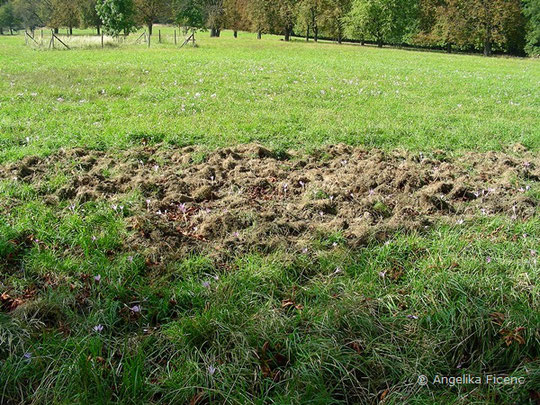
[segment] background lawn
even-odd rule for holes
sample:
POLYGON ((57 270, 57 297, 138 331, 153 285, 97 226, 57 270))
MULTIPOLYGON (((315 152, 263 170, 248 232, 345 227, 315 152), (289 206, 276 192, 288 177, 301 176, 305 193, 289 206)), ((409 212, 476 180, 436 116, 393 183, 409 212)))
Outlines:
MULTIPOLYGON (((140 144, 142 138, 155 142, 165 141, 176 145, 201 144, 213 147, 256 141, 275 147, 313 148, 323 144, 342 142, 388 148, 465 150, 498 150, 518 142, 534 150, 540 149, 540 65, 536 59, 494 58, 346 45, 305 43, 299 39, 288 44, 273 36, 266 36, 259 42, 253 34, 242 33, 236 41, 230 32, 224 32, 222 38, 209 38, 208 33, 198 34, 199 48, 186 47, 180 51, 170 43, 159 45, 155 36, 150 50, 143 44, 102 50, 38 51, 24 45, 23 36, 0 37, 0 161, 30 154, 41 154, 67 146, 85 146, 98 148, 123 147, 140 144)), ((172 28, 162 28, 163 40, 172 42, 172 28)))

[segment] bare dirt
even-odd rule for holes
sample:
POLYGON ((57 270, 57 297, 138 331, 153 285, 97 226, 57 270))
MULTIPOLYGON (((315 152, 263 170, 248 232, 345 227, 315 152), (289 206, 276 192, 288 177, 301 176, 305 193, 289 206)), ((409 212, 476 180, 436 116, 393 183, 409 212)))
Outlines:
POLYGON ((198 251, 217 254, 255 250, 266 252, 278 249, 304 250, 315 239, 323 239, 333 234, 341 235, 343 242, 352 247, 362 245, 374 238, 383 240, 396 231, 425 229, 435 222, 445 221, 457 224, 472 218, 500 214, 522 221, 538 213, 538 201, 529 190, 537 188, 540 177, 540 158, 519 145, 509 152, 467 153, 458 157, 448 157, 442 150, 426 154, 399 151, 389 152, 338 145, 327 147, 309 155, 295 152, 277 154, 258 145, 244 145, 206 153, 197 147, 174 149, 162 147, 146 147, 114 154, 82 149, 66 150, 46 158, 28 157, 21 161, 0 168, 0 178, 12 178, 31 184, 50 205, 82 204, 94 200, 105 200, 126 216, 131 231, 127 246, 143 250, 157 262, 167 257, 198 251), (59 187, 51 187, 51 177, 59 173, 66 175, 68 181, 59 187))

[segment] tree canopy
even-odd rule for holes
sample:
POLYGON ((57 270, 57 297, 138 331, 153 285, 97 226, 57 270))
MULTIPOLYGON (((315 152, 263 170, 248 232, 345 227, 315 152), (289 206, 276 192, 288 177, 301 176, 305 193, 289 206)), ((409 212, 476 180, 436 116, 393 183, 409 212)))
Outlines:
POLYGON ((308 40, 329 39, 341 42, 344 38, 365 43, 420 46, 469 51, 481 51, 488 56, 493 52, 538 55, 540 47, 540 0, 0 0, 0 28, 47 26, 56 29, 63 27, 71 29, 77 26, 101 28, 113 35, 130 32, 137 27, 145 26, 151 35, 154 23, 175 21, 178 25, 188 28, 210 30, 211 36, 218 37, 222 29, 231 29, 236 33, 242 30, 257 32, 259 39, 264 33, 281 34, 285 40, 301 36, 308 40))

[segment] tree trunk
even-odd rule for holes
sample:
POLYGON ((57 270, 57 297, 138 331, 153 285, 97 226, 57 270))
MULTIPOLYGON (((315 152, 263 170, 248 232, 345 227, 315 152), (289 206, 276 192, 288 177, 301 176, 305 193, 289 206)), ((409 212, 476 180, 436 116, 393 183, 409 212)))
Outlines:
POLYGON ((1 35, 5 34, 3 33, 3 29, 0 25, 0 35, 1 35))
POLYGON ((54 28, 54 33, 57 34, 59 33, 59 28, 55 27, 57 28, 54 28))
POLYGON ((72 36, 73 34, 73 27, 70 26, 69 29, 69 35, 72 36))
POLYGON ((213 37, 220 37, 220 29, 212 27, 211 30, 210 36, 213 37))
POLYGON ((289 27, 287 26, 285 29, 285 38, 284 38, 286 42, 290 41, 291 31, 289 27))
POLYGON ((486 33, 484 41, 484 56, 488 56, 487 57, 491 56, 492 52, 491 33, 491 26, 488 25, 486 28, 486 33))
POLYGON ((451 53, 452 51, 452 45, 451 43, 447 43, 446 45, 446 49, 447 53, 451 53))
POLYGON ((383 47, 383 43, 382 39, 378 39, 377 41, 377 45, 380 49, 381 48, 383 47))
POLYGON ((153 29, 153 23, 148 23, 147 26, 148 30, 148 34, 151 35, 152 35, 153 29))
POLYGON ((319 33, 318 27, 316 24, 314 27, 314 41, 317 42, 318 42, 318 31, 319 33))
POLYGON ((236 30, 234 30, 233 34, 234 38, 238 38, 238 31, 236 30))
POLYGON ((100 34, 101 36, 101 29, 100 25, 98 25, 96 26, 97 32, 98 37, 100 34))
POLYGON ((257 33, 257 39, 260 39, 258 40, 262 39, 262 32, 260 29, 257 33))
POLYGON ((306 30, 306 42, 309 42, 309 38, 310 30, 309 25, 306 30))

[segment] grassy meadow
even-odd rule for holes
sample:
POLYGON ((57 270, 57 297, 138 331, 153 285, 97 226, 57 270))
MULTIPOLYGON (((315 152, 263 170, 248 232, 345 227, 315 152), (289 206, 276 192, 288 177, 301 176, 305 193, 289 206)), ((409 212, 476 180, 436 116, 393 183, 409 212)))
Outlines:
MULTIPOLYGON (((67 200, 52 205, 42 197, 43 190, 59 190, 77 174, 75 162, 73 171, 51 173, 41 185, 0 177, 0 402, 7 404, 223 404, 467 404, 536 403, 540 384, 540 302, 538 254, 540 243, 540 216, 517 221, 505 215, 488 215, 458 223, 437 223, 423 230, 396 232, 384 242, 373 240, 358 248, 348 247, 340 234, 315 236, 303 254, 287 250, 231 255, 226 262, 215 262, 210 256, 194 254, 152 267, 139 246, 130 245, 126 216, 115 205, 145 204, 136 193, 123 201, 93 200, 74 205, 67 200), (484 375, 490 373, 524 378, 523 385, 418 385, 418 377, 484 375)), ((161 27, 166 43, 125 44, 66 51, 25 47, 23 36, 0 36, 0 165, 8 166, 30 156, 45 157, 62 149, 85 148, 115 154, 147 144, 169 149, 194 144, 210 150, 254 141, 276 151, 295 149, 309 152, 336 143, 428 154, 441 148, 451 155, 492 151, 511 152, 517 143, 534 153, 540 152, 540 64, 538 60, 473 56, 301 41, 286 43, 275 37, 240 33, 238 40, 225 31, 220 39, 197 33, 198 47, 174 47, 171 28, 161 27)), ((540 191, 539 181, 531 178, 526 194, 538 206, 540 191)))
MULTIPOLYGON (((23 46, 22 36, 2 38, 0 50, 0 161, 15 159, 24 155, 46 153, 62 147, 85 145, 96 148, 127 147, 138 144, 142 139, 179 145, 200 144, 214 147, 257 141, 278 148, 296 147, 313 148, 323 144, 343 142, 388 148, 466 150, 499 150, 518 142, 535 150, 539 148, 540 68, 537 60, 456 55, 345 45, 304 43, 301 39, 287 44, 270 35, 257 42, 254 35, 242 33, 236 41, 229 31, 220 38, 209 38, 207 33, 198 34, 200 48, 186 47, 180 51, 171 44, 157 44, 156 34, 149 50, 144 44, 102 49, 39 51, 23 46)), ((172 42, 172 29, 162 29, 164 41, 172 42)))

